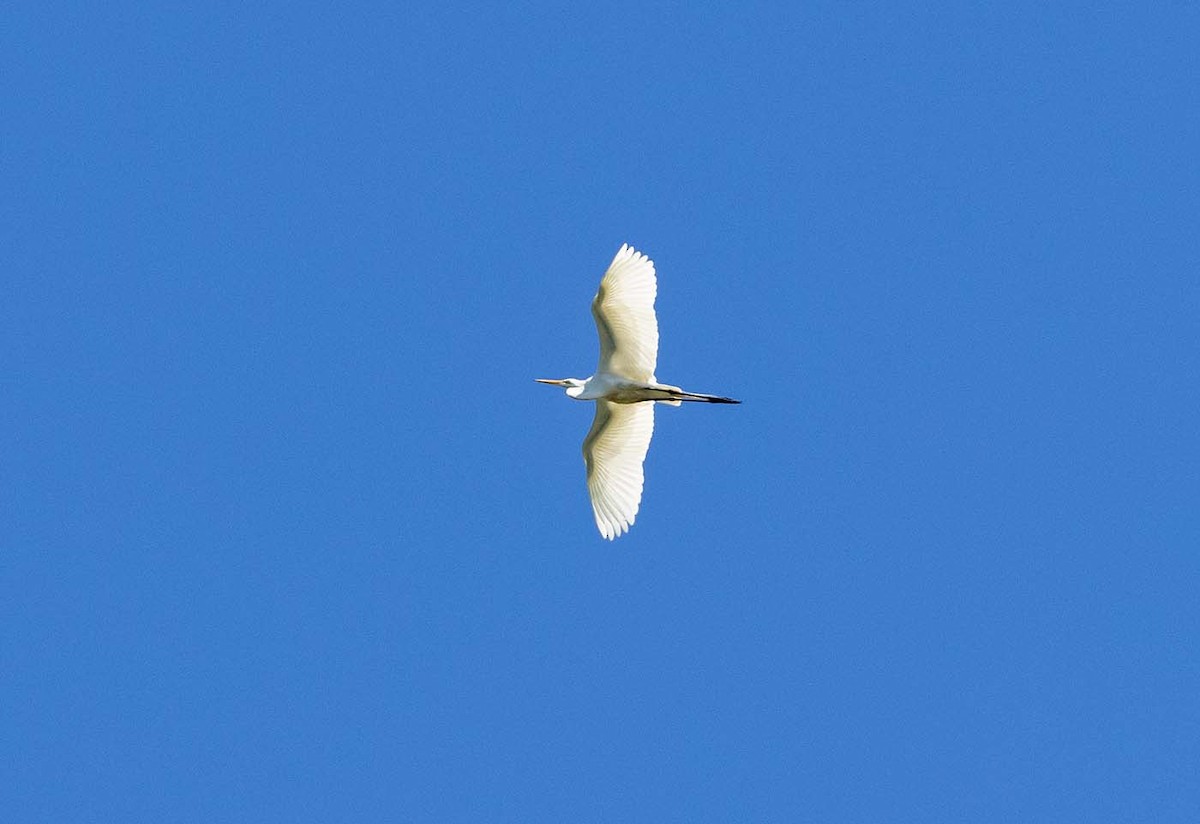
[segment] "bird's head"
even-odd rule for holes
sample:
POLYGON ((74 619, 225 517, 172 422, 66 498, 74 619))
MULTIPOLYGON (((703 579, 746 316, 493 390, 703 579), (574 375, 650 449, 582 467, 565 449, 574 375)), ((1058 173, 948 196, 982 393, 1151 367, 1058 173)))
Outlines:
POLYGON ((535 381, 544 384, 564 387, 567 395, 573 398, 577 397, 582 391, 585 384, 584 380, 572 378, 567 378, 563 379, 535 379, 535 381))

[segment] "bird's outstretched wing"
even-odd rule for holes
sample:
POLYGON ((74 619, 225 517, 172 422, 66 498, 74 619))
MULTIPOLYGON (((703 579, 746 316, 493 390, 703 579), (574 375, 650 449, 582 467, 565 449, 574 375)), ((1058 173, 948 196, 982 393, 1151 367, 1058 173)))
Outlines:
POLYGON ((597 373, 613 373, 637 381, 650 382, 654 380, 658 346, 658 330, 654 307, 656 295, 656 278, 653 261, 626 244, 617 253, 605 274, 592 304, 592 309, 600 338, 600 353, 597 373))
POLYGON ((644 483, 643 464, 653 434, 654 403, 620 404, 598 400, 592 426, 583 444, 583 454, 587 470, 587 484, 598 529, 605 538, 612 539, 626 532, 633 523, 640 505, 644 483))

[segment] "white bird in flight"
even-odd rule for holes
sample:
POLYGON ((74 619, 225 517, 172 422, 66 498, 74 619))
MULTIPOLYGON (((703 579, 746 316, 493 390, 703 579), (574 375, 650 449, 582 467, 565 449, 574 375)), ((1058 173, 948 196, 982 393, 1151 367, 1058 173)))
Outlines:
POLYGON ((634 522, 639 508, 644 484, 643 465, 653 433, 655 402, 678 406, 685 401, 731 404, 741 403, 730 398, 687 392, 678 387, 659 383, 655 375, 658 345, 658 331, 654 305, 657 288, 654 263, 647 257, 626 244, 621 247, 603 277, 591 308, 599 332, 600 352, 596 374, 587 379, 535 379, 540 383, 565 387, 566 394, 573 399, 596 402, 595 418, 582 446, 588 488, 597 527, 604 538, 611 540, 627 531, 634 522))

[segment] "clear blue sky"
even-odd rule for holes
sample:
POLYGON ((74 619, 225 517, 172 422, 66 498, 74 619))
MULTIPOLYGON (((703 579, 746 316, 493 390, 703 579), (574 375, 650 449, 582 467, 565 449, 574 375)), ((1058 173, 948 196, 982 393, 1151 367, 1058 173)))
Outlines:
POLYGON ((1194 822, 1200 819, 1200 437, 1200 171, 1200 13, 1183 5, 780 3, 697 4, 197 3, 21 3, 5 12, 0 49, 0 802, 11 822, 889 822, 1194 822), (659 268, 660 379, 745 400, 741 407, 660 408, 638 524, 617 543, 602 542, 591 520, 579 451, 592 411, 531 379, 591 374, 597 349, 588 301, 621 242, 648 252, 659 268))

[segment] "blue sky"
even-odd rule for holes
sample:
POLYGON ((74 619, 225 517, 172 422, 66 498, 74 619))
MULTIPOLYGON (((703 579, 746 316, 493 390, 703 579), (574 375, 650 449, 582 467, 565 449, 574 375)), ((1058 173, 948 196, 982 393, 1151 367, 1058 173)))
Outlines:
POLYGON ((1182 5, 906 4, 130 4, 29 4, 9 10, 0 38, 0 266, 6 286, 0 305, 0 804, 14 821, 447 821, 1194 822, 1200 817, 1200 728, 1197 314, 1200 309, 1198 12, 1182 5), (588 305, 606 264, 624 241, 651 255, 659 269, 660 379, 745 400, 743 406, 660 409, 638 524, 615 544, 601 541, 591 520, 579 451, 592 411, 531 379, 591 374, 597 345, 588 305))

